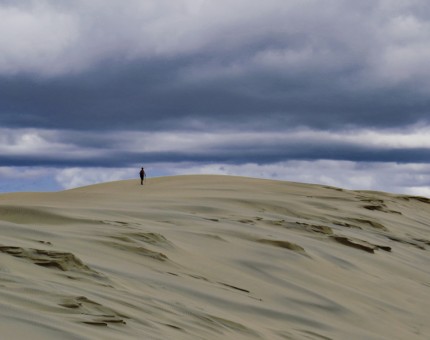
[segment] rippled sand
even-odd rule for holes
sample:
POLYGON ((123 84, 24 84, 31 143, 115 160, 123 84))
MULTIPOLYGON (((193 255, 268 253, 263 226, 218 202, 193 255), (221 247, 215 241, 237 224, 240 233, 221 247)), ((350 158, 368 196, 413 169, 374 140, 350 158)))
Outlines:
POLYGON ((139 180, 118 181, 53 193, 17 193, 0 195, 0 339, 429 339, 430 330, 430 199, 365 191, 349 191, 336 188, 296 183, 223 176, 179 176, 149 179, 142 187, 139 180))

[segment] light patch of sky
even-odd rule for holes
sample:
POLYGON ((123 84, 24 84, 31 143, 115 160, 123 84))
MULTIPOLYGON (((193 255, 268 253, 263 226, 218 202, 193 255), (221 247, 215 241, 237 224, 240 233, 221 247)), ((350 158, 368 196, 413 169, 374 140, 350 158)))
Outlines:
MULTIPOLYGON (((166 163, 143 164, 147 172, 149 178, 153 177, 192 174, 214 174, 242 176, 327 185, 354 190, 375 190, 403 194, 421 195, 430 197, 430 164, 366 163, 360 163, 344 161, 316 160, 318 161, 292 161, 261 165, 251 163, 239 165, 227 164, 166 163)), ((138 177, 139 167, 117 168, 53 168, 44 168, 0 167, 0 192, 31 191, 52 191, 72 188, 104 182, 128 179, 135 179, 138 185, 138 177)))
POLYGON ((40 3, 34 2, 34 6, 26 10, 16 7, 0 7, 0 32, 9 32, 9 34, 0 34, 0 44, 2 52, 0 59, 0 74, 14 74, 23 71, 35 71, 47 74, 54 74, 63 73, 65 69, 70 70, 68 51, 68 46, 78 38, 78 34, 76 24, 76 19, 70 14, 57 11, 41 2, 40 3))
POLYGON ((214 164, 177 167, 173 168, 172 174, 184 174, 188 173, 203 174, 221 174, 273 179, 327 185, 354 190, 376 190, 397 193, 426 195, 430 189, 430 165, 416 164, 370 163, 360 163, 345 161, 319 160, 315 161, 291 161, 265 165, 251 164, 236 165, 226 164, 214 164))
POLYGON ((66 143, 61 140, 61 132, 51 131, 40 129, 0 129, 0 153, 3 155, 13 155, 17 156, 34 155, 40 155, 46 157, 62 159, 68 158, 71 159, 92 157, 103 152, 103 150, 90 147, 81 147, 70 141, 66 143))
POLYGON ((58 171, 55 178, 59 185, 65 189, 69 189, 103 182, 107 182, 125 179, 129 179, 134 177, 137 178, 138 176, 139 169, 131 168, 81 168, 75 167, 73 168, 69 168, 58 171))
POLYGON ((332 143, 342 145, 346 143, 363 146, 388 149, 415 148, 430 148, 430 140, 428 136, 430 132, 430 127, 419 127, 397 131, 371 130, 367 129, 338 131, 319 131, 307 129, 300 129, 282 132, 264 131, 260 132, 250 131, 237 131, 223 132, 219 131, 205 132, 148 132, 144 133, 136 132, 118 132, 113 139, 116 149, 124 151, 133 151, 137 149, 147 152, 178 151, 184 152, 191 151, 198 152, 210 148, 230 146, 228 147, 252 145, 279 145, 292 143, 305 145, 311 142, 318 143, 332 143))
POLYGON ((0 167, 0 193, 15 192, 19 192, 26 191, 24 192, 39 191, 56 191, 62 189, 62 188, 55 179, 55 174, 58 170, 53 168, 31 167, 0 167))

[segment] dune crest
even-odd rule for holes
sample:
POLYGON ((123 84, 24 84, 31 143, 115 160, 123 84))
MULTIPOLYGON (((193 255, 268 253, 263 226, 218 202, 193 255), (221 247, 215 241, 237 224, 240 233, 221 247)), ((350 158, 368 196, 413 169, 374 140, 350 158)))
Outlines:
POLYGON ((430 198, 365 191, 351 191, 333 187, 239 177, 201 175, 168 177, 148 179, 142 187, 138 179, 105 183, 53 193, 21 193, 0 195, 0 328, 5 338, 58 339, 355 339, 427 339, 430 332, 428 317, 430 313, 430 198))

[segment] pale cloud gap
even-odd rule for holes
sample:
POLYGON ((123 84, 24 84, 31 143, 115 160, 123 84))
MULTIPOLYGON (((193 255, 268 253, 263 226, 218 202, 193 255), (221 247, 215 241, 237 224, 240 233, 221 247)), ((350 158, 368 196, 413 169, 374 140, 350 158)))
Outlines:
POLYGON ((60 186, 65 189, 69 189, 104 182, 109 182, 119 180, 133 178, 134 174, 136 178, 139 171, 134 168, 79 168, 76 167, 58 170, 55 176, 55 179, 60 186))
MULTIPOLYGON (((427 196, 430 190, 430 165, 416 164, 372 163, 363 164, 354 162, 318 160, 319 161, 291 161, 260 165, 251 163, 238 165, 228 164, 208 164, 176 163, 152 164, 144 165, 150 177, 164 175, 202 174, 211 174, 232 175, 310 183, 332 186, 355 190, 374 190, 427 196)), ((66 189, 96 183, 116 180, 138 178, 138 168, 116 169, 86 168, 59 169, 55 178, 61 187, 66 189)))
POLYGON ((389 192, 428 196, 430 192, 430 165, 424 164, 368 163, 362 163, 343 161, 316 160, 318 161, 290 161, 264 165, 250 164, 233 165, 229 164, 209 164, 201 166, 184 165, 174 167, 172 174, 178 175, 190 173, 201 174, 215 174, 243 176, 291 181, 326 185, 355 190, 376 190, 389 192))
POLYGON ((0 193, 26 191, 40 191, 43 187, 43 191, 53 191, 61 189, 61 187, 55 180, 55 176, 58 170, 57 168, 35 167, 20 167, 0 166, 0 193))
MULTIPOLYGON (((88 145, 81 149, 77 144, 79 140, 79 132, 76 137, 75 141, 63 140, 67 133, 64 134, 60 131, 41 129, 32 129, 28 128, 20 129, 0 128, 0 153, 4 156, 32 156, 43 155, 50 158, 56 158, 60 161, 62 159, 87 159, 101 154, 105 151, 92 147, 88 145)), ((87 134, 93 135, 91 132, 87 134)))
POLYGON ((347 144, 365 147, 383 149, 399 149, 430 148, 430 127, 423 125, 415 125, 401 129, 391 129, 381 130, 363 129, 330 131, 316 130, 305 128, 290 129, 282 132, 272 131, 185 131, 153 132, 120 131, 113 134, 109 132, 87 132, 61 131, 38 129, 10 129, 0 128, 0 152, 4 155, 36 155, 49 154, 60 159, 89 158, 108 154, 113 151, 118 152, 194 152, 203 153, 235 146, 243 147, 261 145, 259 146, 269 145, 277 147, 292 145, 327 144, 331 143, 340 145, 347 144))
MULTIPOLYGON (((430 197, 430 164, 406 164, 370 162, 366 163, 345 161, 315 160, 317 161, 288 161, 269 164, 258 164, 252 163, 240 164, 202 163, 198 164, 189 162, 177 163, 157 163, 141 164, 145 167, 149 178, 163 176, 197 174, 213 174, 242 176, 326 185, 354 190, 378 190, 388 192, 404 194, 419 195, 430 197)), ((79 167, 63 168, 42 168, 0 167, 0 182, 11 184, 0 188, 0 192, 17 191, 30 191, 34 187, 38 191, 35 183, 42 181, 50 184, 50 190, 64 190, 98 183, 128 179, 136 179, 136 185, 139 185, 138 172, 140 168, 137 166, 125 168, 79 167)))
POLYGON ((32 167, 27 168, 13 167, 6 167, 2 166, 0 169, 0 177, 7 180, 16 179, 29 179, 38 178, 42 176, 51 175, 54 170, 52 169, 32 167))

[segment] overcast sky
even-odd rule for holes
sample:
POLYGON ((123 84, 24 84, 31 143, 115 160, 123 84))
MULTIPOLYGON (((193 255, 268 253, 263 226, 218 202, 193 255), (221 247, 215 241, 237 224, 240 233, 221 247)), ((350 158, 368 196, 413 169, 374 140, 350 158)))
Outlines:
POLYGON ((59 190, 98 182, 138 177, 139 168, 144 165, 150 177, 179 174, 216 173, 279 179, 331 185, 352 189, 370 189, 430 196, 430 2, 423 0, 123 0, 0 0, 0 192, 59 190))

